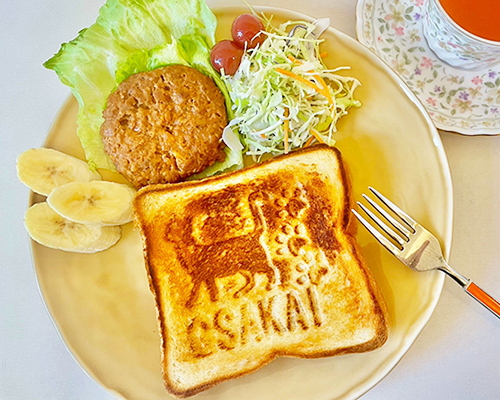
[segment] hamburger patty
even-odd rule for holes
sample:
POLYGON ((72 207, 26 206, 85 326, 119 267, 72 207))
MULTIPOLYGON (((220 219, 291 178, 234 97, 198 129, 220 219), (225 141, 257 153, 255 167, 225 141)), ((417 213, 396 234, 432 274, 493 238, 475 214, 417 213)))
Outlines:
POLYGON ((225 102, 222 94, 211 78, 192 68, 180 65, 174 65, 132 75, 120 84, 115 92, 110 95, 103 115, 105 120, 101 127, 101 135, 106 153, 110 156, 118 171, 122 174, 137 188, 150 184, 176 182, 196 173, 213 164, 216 160, 223 161, 225 156, 223 151, 222 132, 227 123, 225 102))

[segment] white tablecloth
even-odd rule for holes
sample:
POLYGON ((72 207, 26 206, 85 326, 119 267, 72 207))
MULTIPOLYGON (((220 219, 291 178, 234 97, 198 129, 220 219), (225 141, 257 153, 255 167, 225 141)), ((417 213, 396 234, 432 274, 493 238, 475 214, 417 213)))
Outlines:
MULTIPOLYGON (((15 161, 17 155, 28 148, 40 146, 58 109, 70 91, 58 81, 54 73, 43 68, 42 63, 58 50, 61 42, 71 40, 80 29, 94 22, 102 0, 2 0, 0 4, 1 81, 0 100, 1 179, 0 296, 0 400, 27 399, 112 399, 111 395, 86 375, 65 347, 50 319, 39 293, 30 257, 29 241, 22 223, 29 192, 16 178, 15 161)), ((362 398, 368 400, 389 399, 500 399, 500 321, 462 292, 458 285, 448 279, 435 313, 411 349, 391 373, 362 398)), ((500 137, 468 137, 442 132, 441 136, 449 159, 454 189, 454 223, 453 244, 450 262, 458 270, 500 299, 500 137)), ((271 5, 291 9, 313 15, 330 17, 333 26, 354 37, 355 0, 275 0, 271 5)), ((251 3, 265 5, 266 1, 256 1, 251 3)))

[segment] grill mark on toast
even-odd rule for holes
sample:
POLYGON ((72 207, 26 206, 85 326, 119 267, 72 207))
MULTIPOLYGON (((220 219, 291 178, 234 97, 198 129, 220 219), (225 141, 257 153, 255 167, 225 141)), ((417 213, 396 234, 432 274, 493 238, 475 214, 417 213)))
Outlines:
POLYGON ((259 310, 262 326, 263 331, 269 334, 272 326, 273 330, 279 333, 285 331, 285 327, 275 316, 273 312, 273 304, 277 297, 273 296, 268 299, 259 300, 257 304, 259 310))
POLYGON ((294 331, 294 325, 299 326, 303 330, 308 330, 309 328, 308 324, 305 318, 305 312, 301 306, 303 304, 297 298, 293 292, 289 292, 287 295, 287 325, 288 331, 294 331))
POLYGON ((307 296, 312 313, 314 325, 317 327, 321 326, 323 322, 323 317, 320 310, 319 301, 317 290, 314 286, 309 286, 306 290, 307 296))

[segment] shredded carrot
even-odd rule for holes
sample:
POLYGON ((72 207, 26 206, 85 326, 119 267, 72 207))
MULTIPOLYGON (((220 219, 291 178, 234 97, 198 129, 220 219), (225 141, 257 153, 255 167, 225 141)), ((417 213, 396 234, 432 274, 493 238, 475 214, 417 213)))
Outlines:
POLYGON ((316 130, 312 129, 310 129, 311 134, 315 137, 318 141, 319 142, 324 144, 325 142, 321 136, 316 130))
MULTIPOLYGON (((313 75, 313 77, 317 79, 317 81, 321 84, 322 88, 321 88, 308 80, 292 72, 291 72, 278 67, 274 69, 278 72, 291 77, 303 83, 312 88, 319 93, 326 97, 330 105, 334 104, 333 98, 331 94, 328 86, 324 80, 320 75, 313 75)), ((295 62, 302 63, 291 55, 287 57, 293 62, 295 62)), ((315 71, 309 71, 310 74, 315 71)))
POLYGON ((286 108, 285 109, 284 115, 286 119, 284 121, 284 153, 287 154, 289 150, 289 146, 288 142, 289 136, 289 118, 288 120, 289 114, 289 110, 290 109, 286 108))
MULTIPOLYGON (((317 86, 314 89, 324 96, 328 99, 330 105, 333 104, 333 99, 330 92, 329 88, 323 78, 319 75, 313 75, 321 85, 322 86, 322 90, 317 90, 320 88, 317 86)), ((302 62, 291 55, 290 54, 287 58, 294 63, 303 64, 302 62)), ((278 71, 278 69, 281 70, 281 68, 276 68, 277 71, 283 73, 282 71, 278 71)), ((312 73, 315 72, 312 70, 307 72, 312 73)), ((324 54, 328 54, 326 53, 321 53, 324 54)), ((290 74, 294 74, 292 73, 290 72, 290 74)), ((298 75, 297 76, 300 78, 298 75)))
POLYGON ((328 52, 324 52, 320 53, 320 58, 324 58, 328 56, 328 52))
POLYGON ((260 136, 265 139, 266 137, 266 135, 262 133, 261 132, 260 136))
POLYGON ((328 100, 330 105, 331 105, 334 103, 333 98, 331 94, 328 86, 322 77, 318 75, 314 75, 314 76, 322 86, 324 92, 323 93, 328 100))
POLYGON ((306 142, 304 145, 304 147, 307 147, 311 145, 311 144, 315 138, 314 136, 310 136, 310 137, 306 142))
POLYGON ((292 72, 283 69, 276 66, 275 70, 280 73, 295 79, 300 82, 312 88, 316 91, 321 94, 325 94, 322 89, 318 87, 318 86, 306 79, 292 72))

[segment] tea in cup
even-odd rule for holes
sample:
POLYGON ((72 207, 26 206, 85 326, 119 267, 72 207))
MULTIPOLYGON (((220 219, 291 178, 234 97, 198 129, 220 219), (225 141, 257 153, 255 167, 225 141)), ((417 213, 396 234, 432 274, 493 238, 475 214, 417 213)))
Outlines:
POLYGON ((468 69, 486 68, 500 62, 500 0, 427 0, 427 7, 423 25, 424 34, 429 46, 440 59, 453 66, 468 69))

